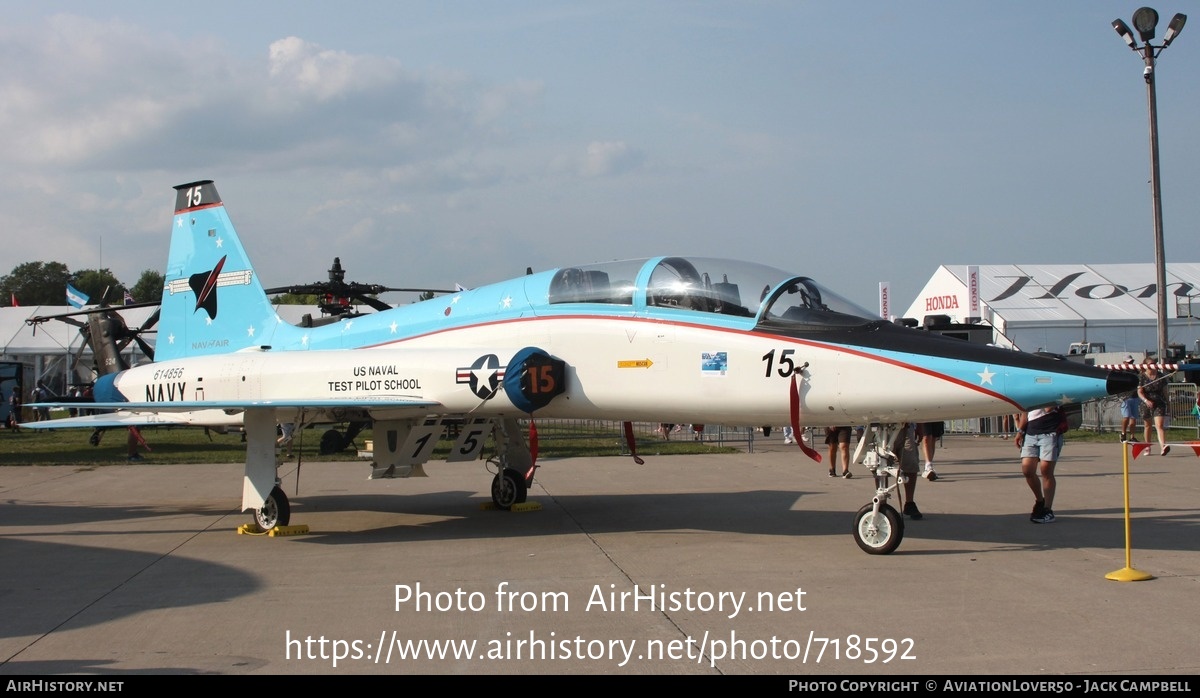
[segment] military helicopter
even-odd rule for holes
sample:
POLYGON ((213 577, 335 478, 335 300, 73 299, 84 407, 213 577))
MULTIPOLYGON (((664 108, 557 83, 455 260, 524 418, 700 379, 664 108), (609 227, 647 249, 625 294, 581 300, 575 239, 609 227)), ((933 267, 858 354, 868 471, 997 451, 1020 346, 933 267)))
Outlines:
POLYGON ((418 292, 424 294, 445 294, 457 292, 453 290, 388 287, 376 284, 363 284, 345 281, 345 271, 340 262, 340 257, 335 257, 328 273, 328 281, 264 289, 268 295, 283 294, 305 294, 317 296, 317 306, 324 316, 316 319, 306 314, 299 325, 306 327, 315 327, 366 314, 356 310, 356 304, 366 305, 375 311, 389 310, 394 307, 378 299, 378 295, 388 292, 418 292))

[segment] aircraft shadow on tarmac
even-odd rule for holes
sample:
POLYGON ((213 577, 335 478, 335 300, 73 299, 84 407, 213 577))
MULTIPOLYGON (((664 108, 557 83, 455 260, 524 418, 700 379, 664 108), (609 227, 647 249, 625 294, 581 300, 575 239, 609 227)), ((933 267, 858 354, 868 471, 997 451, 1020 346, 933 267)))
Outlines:
MULTIPOLYGON (((291 539, 306 544, 337 545, 564 535, 579 533, 670 532, 692 535, 698 531, 793 538, 801 546, 808 537, 839 536, 858 555, 851 533, 853 511, 806 509, 805 502, 828 494, 820 492, 766 490, 717 493, 601 494, 552 496, 535 485, 528 498, 544 507, 540 511, 520 512, 489 511, 482 507, 487 500, 476 494, 461 492, 413 495, 316 495, 294 500, 293 522, 310 522, 310 534, 291 539), (372 512, 376 515, 364 518, 356 526, 354 513, 372 512), (330 513, 325 521, 307 515, 318 511, 330 513)), ((1058 511, 1061 520, 1051 527, 1030 524, 1027 510, 1002 513, 941 512, 931 507, 922 521, 906 521, 906 541, 946 542, 944 550, 918 550, 902 545, 895 555, 942 553, 983 552, 997 549, 1051 549, 1061 547, 1118 550, 1125 547, 1123 510, 1116 507, 1058 511)), ((1200 536, 1184 533, 1200 526, 1200 517, 1193 511, 1172 512, 1135 507, 1133 529, 1139 549, 1200 550, 1200 536)))
MULTIPOLYGON (((90 535, 109 535, 112 531, 78 531, 71 527, 104 522, 134 521, 153 518, 175 518, 195 516, 222 516, 230 513, 229 506, 212 505, 178 506, 170 503, 136 506, 124 504, 118 505, 95 506, 74 504, 36 503, 10 500, 4 503, 3 527, 20 527, 52 525, 73 536, 90 535)), ((158 532, 170 531, 169 527, 155 524, 152 529, 158 532)), ((193 531, 194 526, 180 526, 181 531, 193 531)), ((38 536, 45 536, 45 532, 39 532, 38 536)))
POLYGON ((4 592, 0 597, 0 638, 37 637, 53 631, 64 631, 76 626, 102 624, 120 617, 149 611, 224 602, 236 597, 254 592, 264 584, 257 576, 234 567, 161 552, 75 545, 61 541, 28 540, 8 536, 0 538, 0 559, 22 563, 4 565, 0 580, 4 592), (183 588, 175 583, 154 583, 157 576, 165 580, 202 579, 212 582, 183 588), (135 586, 126 583, 135 578, 139 581, 135 586))

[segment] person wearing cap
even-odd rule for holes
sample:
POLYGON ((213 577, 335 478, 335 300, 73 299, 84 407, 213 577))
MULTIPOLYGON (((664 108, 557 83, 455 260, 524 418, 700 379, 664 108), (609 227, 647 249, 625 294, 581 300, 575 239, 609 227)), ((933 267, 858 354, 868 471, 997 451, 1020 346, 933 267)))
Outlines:
MULTIPOLYGON (((1129 441, 1136 442, 1136 431, 1137 423, 1140 417, 1141 400, 1134 390, 1127 395, 1121 404, 1121 443, 1129 441)), ((1137 374, 1132 355, 1126 355, 1122 362, 1129 372, 1137 374)))
POLYGON ((1141 414, 1144 422, 1144 438, 1146 442, 1150 443, 1150 429, 1153 422, 1160 447, 1160 455, 1165 456, 1170 453, 1170 445, 1166 444, 1164 433, 1165 429, 1165 420, 1169 406, 1167 395, 1167 383, 1168 375, 1160 375, 1157 364, 1147 359, 1142 375, 1139 380, 1139 386, 1137 390, 1138 397, 1142 402, 1141 414))

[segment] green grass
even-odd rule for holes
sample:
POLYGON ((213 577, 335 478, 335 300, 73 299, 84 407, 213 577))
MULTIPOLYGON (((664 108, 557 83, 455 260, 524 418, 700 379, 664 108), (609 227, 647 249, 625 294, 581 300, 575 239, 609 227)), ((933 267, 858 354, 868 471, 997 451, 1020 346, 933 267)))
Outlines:
MULTIPOLYGON (((0 429, 0 465, 58 465, 101 466, 127 463, 127 432, 123 429, 111 429, 104 432, 99 446, 91 446, 88 441, 91 431, 86 429, 38 430, 25 428, 18 433, 0 429)), ((141 430, 151 450, 142 454, 147 461, 162 464, 194 464, 244 462, 245 446, 240 432, 206 435, 203 429, 192 427, 155 427, 141 430)), ((539 459, 587 456, 613 456, 628 455, 623 437, 617 430, 593 432, 587 435, 569 434, 561 429, 539 423, 539 459)), ((373 437, 371 430, 364 430, 347 450, 333 455, 319 454, 320 436, 329 427, 319 426, 296 433, 292 451, 308 461, 359 461, 357 450, 373 437)), ((657 438, 639 437, 637 443, 639 455, 665 455, 737 452, 736 448, 715 446, 688 440, 663 441, 657 438)), ((443 439, 434 452, 434 459, 445 459, 453 442, 443 439)), ((493 451, 490 440, 483 453, 490 455, 493 451)))
POLYGON ((1120 435, 1119 431, 1111 431, 1099 432, 1091 430, 1079 429, 1068 431, 1065 436, 1066 441, 1080 443, 1119 443, 1120 439, 1120 435))

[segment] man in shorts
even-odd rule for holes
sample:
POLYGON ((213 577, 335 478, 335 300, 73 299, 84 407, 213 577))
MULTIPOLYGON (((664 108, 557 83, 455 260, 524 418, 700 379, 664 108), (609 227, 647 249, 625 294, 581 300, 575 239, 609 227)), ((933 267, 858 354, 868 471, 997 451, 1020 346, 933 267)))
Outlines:
POLYGON ((295 426, 295 422, 283 422, 279 424, 279 435, 276 442, 277 448, 285 449, 285 457, 291 458, 292 454, 292 445, 294 436, 295 426))
MULTIPOLYGON (((1141 401, 1136 391, 1123 398, 1121 405, 1121 442, 1136 442, 1136 427, 1141 414, 1141 401)), ((1132 355, 1127 355, 1123 360, 1124 365, 1134 366, 1134 360, 1132 355)), ((1136 369, 1132 372, 1136 373, 1136 369)))
POLYGON ((921 475, 930 481, 936 481, 938 476, 934 468, 933 463, 937 440, 944 436, 944 422, 939 421, 917 424, 917 434, 919 438, 925 462, 921 475))
POLYGON ((1052 508, 1055 496, 1056 484, 1054 469, 1061 452, 1066 425, 1065 415, 1056 406, 1032 410, 1020 416, 1016 444, 1021 450, 1021 460, 1022 473, 1036 500, 1030 518, 1031 522, 1041 524, 1052 523, 1056 520, 1052 508))
POLYGON ((920 464, 918 452, 918 445, 922 440, 919 435, 919 424, 904 424, 897 434, 892 444, 892 452, 898 455, 900 468, 905 480, 904 485, 905 501, 902 511, 903 515, 915 520, 923 519, 923 515, 915 503, 915 488, 920 475, 920 464))
POLYGON ((840 427, 826 427, 825 443, 829 446, 829 477, 838 477, 837 470, 838 455, 841 454, 842 468, 841 477, 848 479, 852 477, 850 466, 849 445, 852 428, 848 426, 840 427))

